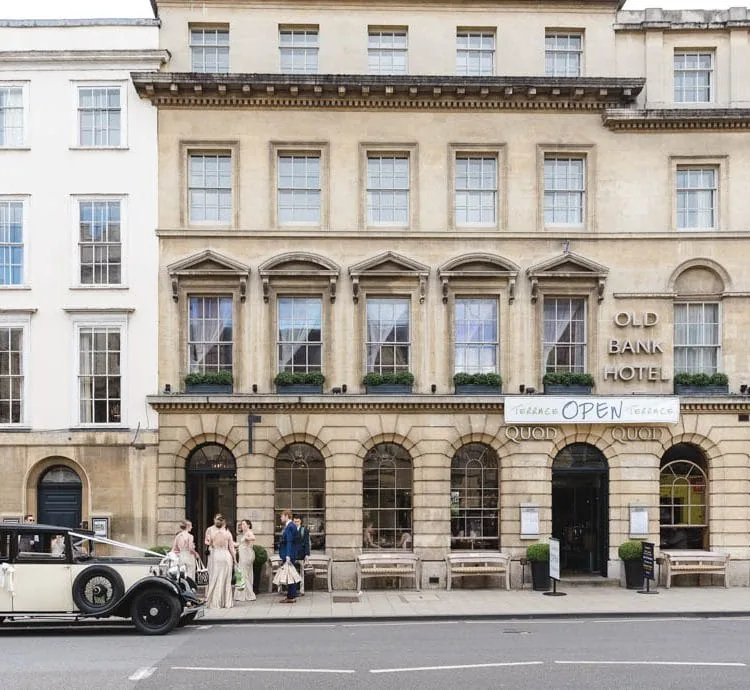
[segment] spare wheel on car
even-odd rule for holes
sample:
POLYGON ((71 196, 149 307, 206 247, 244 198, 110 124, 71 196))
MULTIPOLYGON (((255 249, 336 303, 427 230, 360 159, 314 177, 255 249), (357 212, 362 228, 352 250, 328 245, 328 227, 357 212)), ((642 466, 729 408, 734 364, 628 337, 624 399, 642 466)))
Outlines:
POLYGON ((92 565, 79 573, 72 584, 72 597, 75 604, 81 612, 92 614, 105 610, 112 604, 120 600, 125 592, 124 584, 122 578, 113 568, 102 565, 92 565))

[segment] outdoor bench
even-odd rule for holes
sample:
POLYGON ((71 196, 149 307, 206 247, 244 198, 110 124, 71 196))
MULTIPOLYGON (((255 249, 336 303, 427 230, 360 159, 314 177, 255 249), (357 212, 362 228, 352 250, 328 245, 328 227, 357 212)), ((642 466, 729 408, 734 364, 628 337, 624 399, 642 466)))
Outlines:
POLYGON ((416 591, 420 590, 421 571, 420 560, 416 555, 410 552, 368 552, 357 555, 356 571, 357 575, 357 592, 362 590, 362 580, 366 578, 389 577, 397 577, 399 589, 402 577, 413 577, 416 591))
MULTIPOLYGON (((311 553, 305 566, 305 571, 313 573, 313 578, 321 578, 325 580, 329 592, 332 592, 332 561, 329 555, 321 553, 311 553)), ((281 560, 278 554, 273 554, 270 559, 271 571, 271 575, 269 579, 269 593, 273 591, 273 577, 281 564, 281 560)), ((304 576, 300 584, 300 592, 304 593, 304 576)), ((295 568, 298 568, 299 564, 295 562, 295 568)), ((301 576, 305 573, 300 573, 301 576)))
POLYGON ((664 563, 666 588, 670 588, 672 578, 678 575, 691 574, 697 575, 708 574, 718 574, 724 577, 724 586, 728 588, 727 575, 727 569, 730 558, 729 554, 711 551, 691 550, 661 550, 661 556, 664 563))
POLYGON ((489 551, 453 551, 446 556, 447 573, 446 582, 447 591, 452 589, 452 578, 457 577, 497 575, 505 575, 505 590, 510 590, 510 579, 511 559, 510 555, 499 552, 489 551))

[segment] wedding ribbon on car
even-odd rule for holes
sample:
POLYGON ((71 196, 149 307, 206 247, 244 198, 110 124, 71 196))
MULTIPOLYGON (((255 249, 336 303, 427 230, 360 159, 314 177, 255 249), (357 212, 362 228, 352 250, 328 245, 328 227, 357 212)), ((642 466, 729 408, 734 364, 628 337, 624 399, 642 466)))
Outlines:
POLYGON ((15 581, 14 583, 15 568, 11 565, 7 563, 2 563, 0 566, 0 589, 5 589, 12 596, 14 596, 15 590, 15 581))

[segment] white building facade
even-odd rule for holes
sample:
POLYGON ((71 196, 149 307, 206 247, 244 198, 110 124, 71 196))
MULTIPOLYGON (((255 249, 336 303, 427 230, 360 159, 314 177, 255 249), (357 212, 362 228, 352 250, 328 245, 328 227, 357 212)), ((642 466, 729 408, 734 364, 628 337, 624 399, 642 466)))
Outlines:
POLYGON ((83 522, 114 537, 147 542, 154 532, 154 505, 148 487, 155 484, 156 415, 145 405, 145 396, 157 388, 157 137, 156 108, 138 97, 129 78, 132 70, 158 70, 168 57, 158 46, 158 19, 0 20, 0 476, 0 520, 14 521, 31 512, 39 521, 74 525, 83 522))

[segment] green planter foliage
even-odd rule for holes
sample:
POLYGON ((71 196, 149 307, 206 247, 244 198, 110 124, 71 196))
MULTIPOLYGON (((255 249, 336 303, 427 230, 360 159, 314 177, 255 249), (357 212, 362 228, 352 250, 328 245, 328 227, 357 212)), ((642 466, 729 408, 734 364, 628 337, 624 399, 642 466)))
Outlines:
POLYGON ((674 385, 701 387, 714 386, 728 386, 728 377, 725 373, 717 373, 712 374, 694 373, 679 373, 674 376, 674 385))
POLYGON ((254 544, 253 548, 255 555, 254 566, 259 568, 265 565, 268 561, 268 553, 266 549, 260 545, 254 544))
POLYGON ((147 547, 150 551, 164 555, 166 555, 171 549, 170 547, 166 546, 149 546, 151 547, 147 547))
POLYGON ((624 561, 635 560, 640 560, 642 557, 642 541, 630 540, 625 542, 618 547, 618 555, 620 559, 624 561))
POLYGON ((500 375, 495 373, 488 373, 482 374, 478 373, 474 374, 460 372, 453 375, 453 382, 455 386, 468 385, 481 385, 499 388, 502 384, 502 379, 500 375))
POLYGON ((191 373, 185 376, 185 384, 190 385, 227 385, 231 386, 233 382, 232 371, 217 371, 219 372, 191 373))
POLYGON ((404 385, 411 386, 414 382, 414 375, 406 371, 401 372, 389 373, 383 374, 372 372, 365 375, 362 382, 365 386, 397 385, 404 385))
POLYGON ((549 562, 549 544, 545 543, 536 543, 528 546, 527 549, 527 560, 531 562, 549 562))
POLYGON ((569 372, 549 372, 544 375, 543 380, 543 384, 560 385, 573 385, 594 387, 594 379, 592 375, 587 373, 569 372))
POLYGON ((315 385, 322 386, 325 381, 325 376, 320 372, 279 372, 274 379, 275 385, 281 387, 293 385, 315 385))

